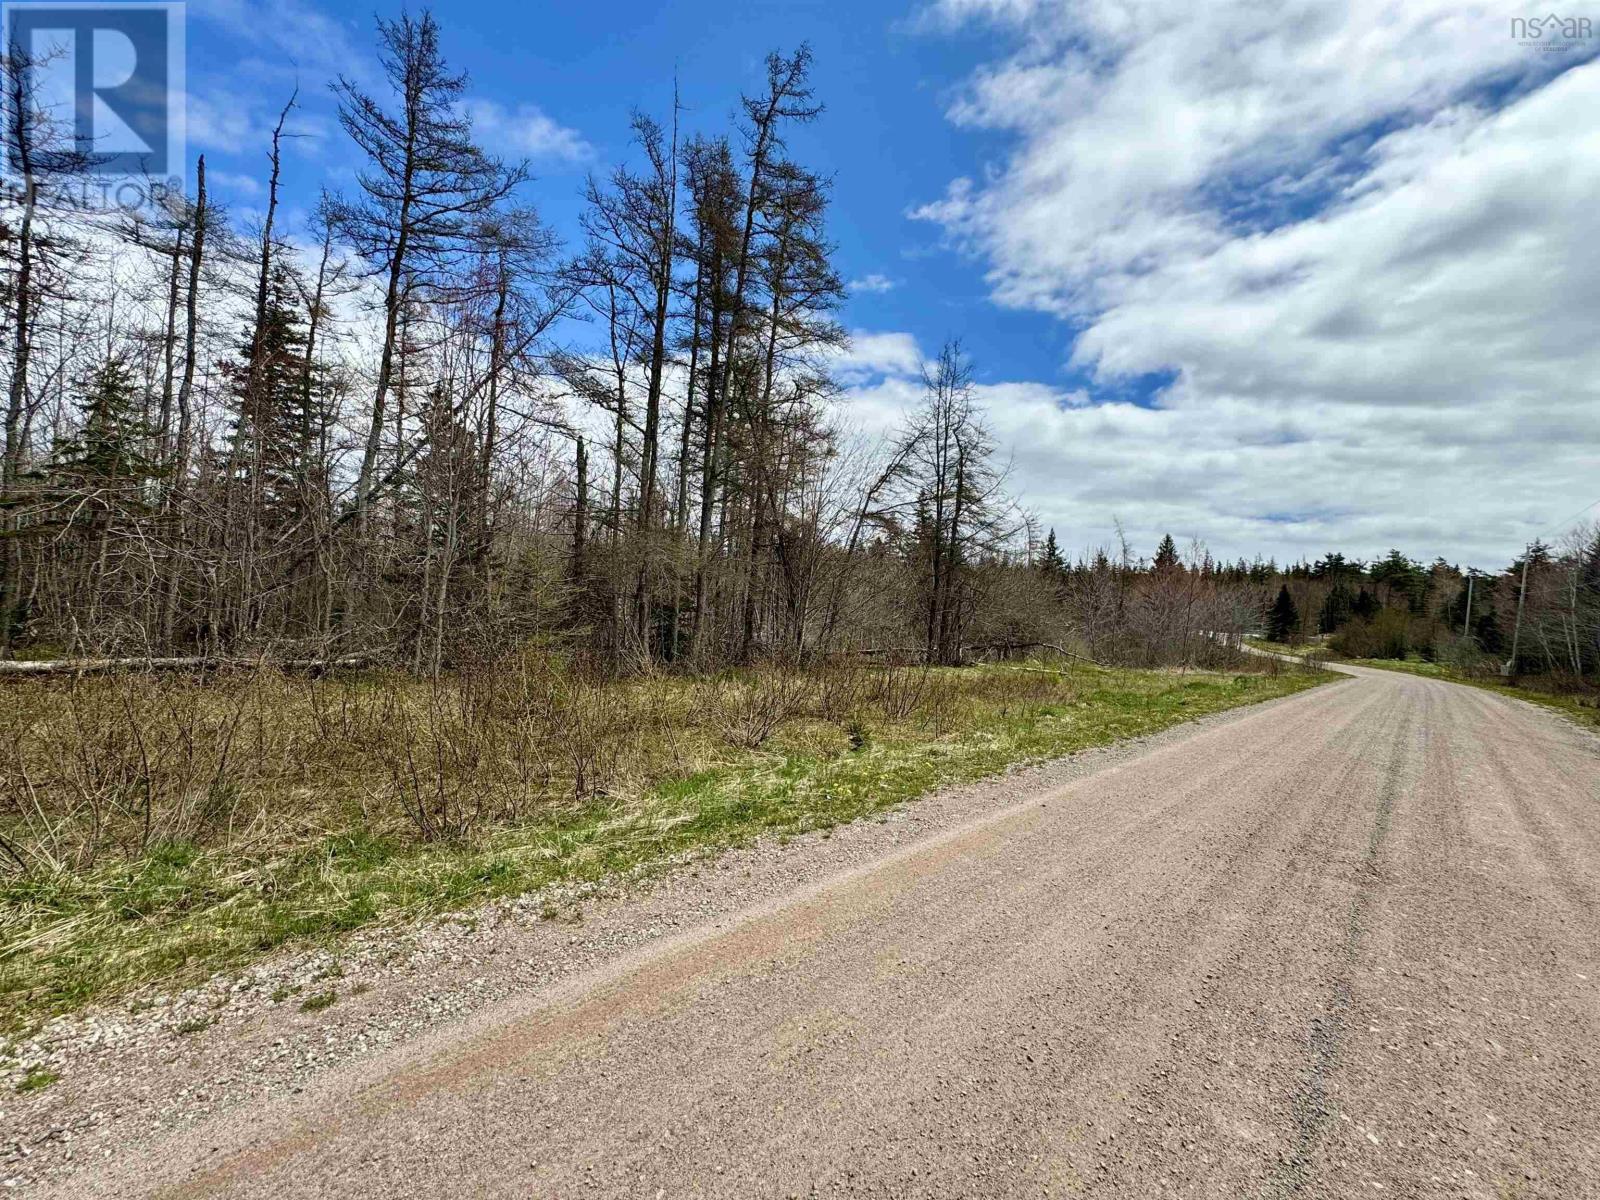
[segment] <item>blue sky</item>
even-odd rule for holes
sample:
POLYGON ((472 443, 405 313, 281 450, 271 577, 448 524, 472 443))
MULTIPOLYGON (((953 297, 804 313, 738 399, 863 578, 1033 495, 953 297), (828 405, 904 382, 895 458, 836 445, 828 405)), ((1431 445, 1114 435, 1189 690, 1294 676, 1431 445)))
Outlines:
MULTIPOLYGON (((959 332, 986 379, 1015 376, 1082 382, 1067 363, 1071 333, 1048 315, 1017 311, 996 322, 980 261, 950 251, 938 226, 909 217, 912 207, 938 197, 951 177, 978 173, 1001 151, 1000 139, 988 131, 955 129, 943 115, 956 89, 998 37, 968 39, 921 28, 904 4, 872 0, 848 6, 816 0, 755 0, 730 7, 700 2, 530 6, 494 1, 437 7, 449 60, 470 73, 473 93, 512 113, 527 105, 583 140, 588 154, 531 153, 536 180, 527 191, 548 221, 575 242, 583 174, 629 157, 628 116, 635 106, 667 120, 676 70, 686 131, 727 129, 741 89, 760 90, 765 52, 810 42, 816 57, 816 91, 828 109, 817 123, 791 138, 795 156, 835 180, 831 231, 839 246, 838 265, 847 280, 881 279, 888 290, 858 289, 844 316, 851 326, 909 331, 925 346, 959 332)), ((257 133, 275 97, 292 85, 298 59, 303 123, 327 133, 289 172, 287 195, 303 205, 330 171, 348 167, 325 84, 330 55, 260 39, 239 16, 252 10, 191 0, 189 82, 196 99, 250 107, 257 133)), ((264 146, 207 135, 203 124, 190 139, 222 175, 224 192, 241 210, 260 202, 257 190, 237 183, 261 175, 264 146)), ((315 9, 335 25, 358 61, 335 69, 374 71, 372 7, 323 3, 315 9)), ((495 147, 515 157, 517 146, 495 147)))
MULTIPOLYGON (((1600 494, 1600 352, 1592 331, 1600 297, 1600 43, 1529 46, 1511 36, 1506 6, 1474 0, 1209 0, 880 0, 522 6, 494 1, 438 8, 450 61, 470 72, 484 142, 533 161, 532 198, 556 229, 573 238, 582 176, 626 157, 629 109, 668 115, 676 69, 689 129, 725 129, 740 90, 759 87, 764 52, 811 42, 824 117, 792 139, 796 157, 835 178, 832 224, 842 274, 861 282, 845 314, 857 347, 841 365, 847 422, 879 430, 916 399, 915 358, 958 334, 977 363, 981 397, 1012 464, 1012 487, 1075 550, 1107 541, 1117 520, 1143 548, 1167 531, 1226 555, 1379 555, 1389 547, 1494 567, 1600 494)), ((192 0, 189 20, 190 140, 238 211, 259 203, 266 127, 297 77, 304 101, 286 183, 291 206, 304 206, 323 183, 348 186, 352 166, 325 84, 335 72, 375 75, 371 10, 320 0, 192 0)))

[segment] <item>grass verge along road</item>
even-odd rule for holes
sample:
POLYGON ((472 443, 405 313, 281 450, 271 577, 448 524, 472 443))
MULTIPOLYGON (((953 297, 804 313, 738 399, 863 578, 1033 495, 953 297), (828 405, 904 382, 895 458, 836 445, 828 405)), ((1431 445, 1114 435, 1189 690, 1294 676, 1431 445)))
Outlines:
POLYGON ((1308 673, 1241 674, 1148 672, 1020 664, 942 671, 883 669, 694 680, 660 677, 588 688, 558 675, 426 684, 383 678, 334 683, 253 677, 204 684, 174 679, 115 679, 13 688, 0 767, 33 807, 0 819, 0 830, 29 860, 0 887, 0 1021, 11 1028, 147 985, 178 986, 244 965, 283 944, 329 941, 356 927, 450 911, 559 883, 641 874, 765 834, 781 837, 857 819, 940 787, 1158 730, 1196 717, 1302 690, 1327 677, 1308 673))

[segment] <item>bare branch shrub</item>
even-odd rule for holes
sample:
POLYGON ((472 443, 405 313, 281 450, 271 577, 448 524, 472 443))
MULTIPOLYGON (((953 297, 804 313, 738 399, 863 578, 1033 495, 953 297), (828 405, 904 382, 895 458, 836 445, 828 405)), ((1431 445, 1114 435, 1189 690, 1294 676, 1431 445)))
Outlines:
POLYGON ((782 724, 806 711, 811 694, 811 683, 805 676, 793 670, 775 666, 754 671, 745 677, 725 682, 721 690, 716 718, 723 737, 729 744, 744 749, 760 749, 782 724))

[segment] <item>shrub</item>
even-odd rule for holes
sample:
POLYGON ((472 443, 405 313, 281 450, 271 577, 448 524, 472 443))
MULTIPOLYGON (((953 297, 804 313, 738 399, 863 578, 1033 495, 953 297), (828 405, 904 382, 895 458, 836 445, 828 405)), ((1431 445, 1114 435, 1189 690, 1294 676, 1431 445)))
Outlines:
POLYGON ((745 749, 759 749, 782 724, 805 710, 811 689, 810 682, 800 673, 776 667, 759 670, 746 679, 731 681, 725 686, 718 709, 718 718, 723 736, 731 745, 745 749))
POLYGON ((1431 639, 1414 638, 1412 616, 1398 609, 1384 607, 1370 620, 1356 619, 1349 622, 1331 639, 1330 646, 1338 653, 1346 657, 1403 660, 1408 657, 1414 646, 1431 645, 1431 639))

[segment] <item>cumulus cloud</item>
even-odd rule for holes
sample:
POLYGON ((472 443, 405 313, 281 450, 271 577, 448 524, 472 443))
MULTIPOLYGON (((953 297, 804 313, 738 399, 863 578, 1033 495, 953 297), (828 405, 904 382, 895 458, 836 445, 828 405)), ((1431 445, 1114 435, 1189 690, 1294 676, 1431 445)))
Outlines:
POLYGON ((596 156, 593 147, 575 130, 562 125, 533 105, 523 104, 508 108, 494 101, 479 99, 467 105, 476 135, 488 146, 512 156, 528 158, 536 162, 583 163, 596 156))
POLYGON ((846 286, 849 292, 860 294, 880 294, 889 292, 898 286, 898 281, 884 274, 878 273, 871 273, 861 278, 849 281, 846 286))
POLYGON ((835 378, 846 385, 858 386, 883 376, 914 377, 919 375, 922 356, 914 337, 908 333, 855 330, 850 332, 849 347, 836 353, 830 364, 835 378))
POLYGON ((1115 510, 1140 538, 1197 533, 1225 553, 1314 554, 1336 546, 1371 555, 1390 545, 1498 565, 1543 526, 1592 499, 1600 456, 1600 352, 1589 328, 1600 294, 1600 214, 1589 200, 1600 185, 1600 131, 1579 116, 1600 105, 1600 68, 1592 61, 1531 52, 1511 38, 1504 11, 1475 3, 1210 4, 1041 0, 938 0, 927 16, 948 31, 979 21, 1015 30, 1014 52, 976 72, 949 112, 953 122, 1000 131, 1011 140, 1005 163, 982 180, 961 179, 917 212, 985 264, 997 303, 1054 313, 1078 328, 1073 363, 1104 385, 1153 374, 1173 379, 1152 404, 1056 405, 1046 389, 994 403, 996 429, 1017 439, 1019 483, 1045 519, 1074 530, 1104 528, 1115 510))
POLYGON ((371 56, 358 50, 352 32, 360 23, 340 19, 307 0, 208 0, 193 6, 191 15, 214 23, 241 39, 246 44, 270 50, 271 57, 317 72, 364 78, 371 70, 365 65, 371 56))
POLYGON ((186 132, 189 142, 198 149, 239 155, 255 163, 264 163, 270 146, 272 132, 291 94, 297 97, 284 122, 285 152, 307 158, 321 156, 336 130, 330 115, 307 109, 308 94, 291 80, 257 78, 247 84, 207 75, 185 96, 186 132))
POLYGON ((247 174, 212 169, 207 178, 214 184, 218 184, 230 189, 237 195, 256 198, 264 193, 264 187, 261 181, 254 176, 247 174))

